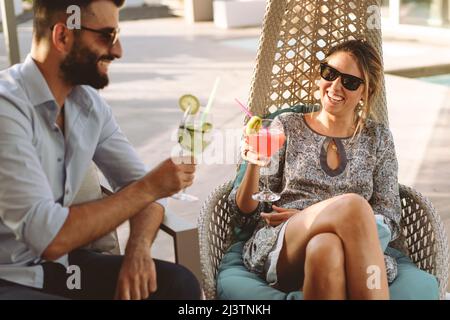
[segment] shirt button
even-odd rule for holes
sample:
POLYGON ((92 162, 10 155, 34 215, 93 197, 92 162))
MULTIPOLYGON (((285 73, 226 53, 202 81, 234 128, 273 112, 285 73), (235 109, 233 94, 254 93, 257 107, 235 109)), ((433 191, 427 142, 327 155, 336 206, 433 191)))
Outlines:
POLYGON ((57 161, 60 162, 62 161, 62 158, 58 158, 57 161))
POLYGON ((65 194, 68 195, 70 193, 68 189, 66 189, 65 194))

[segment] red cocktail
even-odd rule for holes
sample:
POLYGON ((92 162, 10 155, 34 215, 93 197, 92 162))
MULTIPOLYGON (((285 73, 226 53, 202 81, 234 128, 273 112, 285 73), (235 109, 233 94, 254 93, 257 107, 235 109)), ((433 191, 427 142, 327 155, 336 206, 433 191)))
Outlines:
MULTIPOLYGON (((247 142, 252 151, 258 155, 258 162, 264 162, 266 167, 269 165, 271 157, 278 151, 279 151, 286 141, 286 137, 281 122, 278 121, 274 122, 270 119, 262 119, 259 127, 252 131, 250 127, 250 133, 246 135, 247 142)), ((280 195, 270 190, 268 177, 271 171, 269 168, 265 168, 267 172, 264 175, 264 186, 262 190, 252 196, 253 199, 262 202, 274 202, 280 200, 280 195)), ((279 163, 273 163, 277 165, 279 163)))
POLYGON ((266 158, 267 160, 282 147, 285 142, 286 138, 284 132, 276 128, 261 128, 257 133, 247 136, 248 140, 248 143, 254 151, 258 154, 258 158, 261 159, 266 158))

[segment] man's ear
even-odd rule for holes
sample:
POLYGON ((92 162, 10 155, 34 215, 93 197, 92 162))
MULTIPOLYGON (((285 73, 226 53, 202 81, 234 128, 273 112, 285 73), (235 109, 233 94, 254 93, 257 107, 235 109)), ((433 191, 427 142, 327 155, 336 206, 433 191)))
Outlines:
POLYGON ((51 36, 54 47, 60 52, 65 54, 69 52, 71 48, 73 34, 72 33, 63 23, 56 23, 52 29, 52 36, 51 36))

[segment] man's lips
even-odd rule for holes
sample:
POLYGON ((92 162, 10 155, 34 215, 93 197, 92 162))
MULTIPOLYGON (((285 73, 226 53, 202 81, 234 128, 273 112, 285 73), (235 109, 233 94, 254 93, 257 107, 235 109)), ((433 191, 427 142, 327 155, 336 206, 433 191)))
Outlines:
POLYGON ((100 68, 105 70, 106 71, 107 71, 109 66, 112 61, 111 59, 102 59, 98 60, 98 65, 100 68))

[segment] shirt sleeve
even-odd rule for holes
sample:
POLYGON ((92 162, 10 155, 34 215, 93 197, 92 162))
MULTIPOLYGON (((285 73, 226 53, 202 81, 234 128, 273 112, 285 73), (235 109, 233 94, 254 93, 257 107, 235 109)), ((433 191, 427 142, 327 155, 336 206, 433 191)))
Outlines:
MULTIPOLYGON (((129 184, 144 177, 150 169, 141 161, 136 151, 124 134, 113 116, 110 107, 105 104, 103 110, 104 114, 103 118, 104 122, 100 135, 99 141, 94 154, 94 161, 106 178, 115 192, 129 184)), ((167 199, 158 199, 156 202, 160 204, 167 210, 167 199)))
POLYGON ((14 233, 17 240, 24 242, 39 258, 55 237, 64 223, 69 213, 69 209, 56 202, 51 188, 32 142, 33 135, 30 120, 13 105, 0 98, 0 222, 14 233))
POLYGON ((383 216, 384 223, 387 225, 391 232, 391 241, 396 239, 400 234, 401 205, 400 201, 398 179, 398 166, 392 134, 388 128, 383 127, 381 131, 380 139, 376 153, 376 162, 373 174, 373 193, 369 202, 375 214, 383 216))

